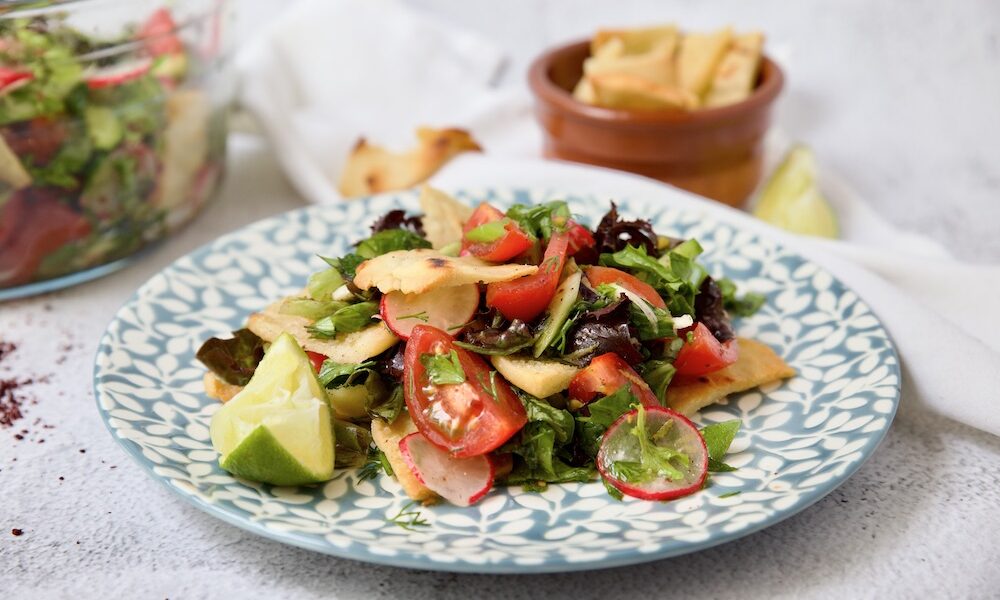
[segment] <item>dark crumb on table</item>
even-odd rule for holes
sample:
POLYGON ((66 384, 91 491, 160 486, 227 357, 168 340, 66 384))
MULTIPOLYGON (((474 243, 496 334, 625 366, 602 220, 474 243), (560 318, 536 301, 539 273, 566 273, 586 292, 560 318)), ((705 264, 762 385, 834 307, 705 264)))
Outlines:
POLYGON ((14 528, 10 531, 13 536, 20 536, 24 533, 22 529, 18 528, 14 528))
POLYGON ((83 454, 86 453, 86 449, 79 449, 79 453, 83 454))
POLYGON ((60 481, 64 481, 64 477, 63 476, 59 476, 58 478, 60 481))

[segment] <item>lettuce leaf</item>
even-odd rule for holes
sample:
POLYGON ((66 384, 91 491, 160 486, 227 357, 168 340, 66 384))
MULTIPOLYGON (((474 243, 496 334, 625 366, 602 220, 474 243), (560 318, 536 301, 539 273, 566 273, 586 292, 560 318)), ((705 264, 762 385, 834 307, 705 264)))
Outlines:
POLYGON ((241 386, 246 386, 264 355, 264 341, 248 329, 241 329, 233 332, 233 337, 228 339, 211 338, 204 342, 196 354, 196 358, 218 377, 229 384, 241 386))

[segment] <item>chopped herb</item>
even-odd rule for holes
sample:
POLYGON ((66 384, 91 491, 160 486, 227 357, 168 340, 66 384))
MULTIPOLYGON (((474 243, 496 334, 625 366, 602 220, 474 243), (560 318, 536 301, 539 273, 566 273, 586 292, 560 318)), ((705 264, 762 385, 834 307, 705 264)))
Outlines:
POLYGON ((420 363, 425 367, 429 381, 435 385, 460 384, 466 381, 465 373, 459 360, 458 354, 455 350, 451 350, 449 354, 422 354, 420 357, 420 363))
POLYGON ((639 370, 643 378, 647 383, 658 399, 662 406, 666 406, 666 391, 676 372, 675 366, 666 360, 650 360, 642 364, 639 370))
POLYGON ((523 232, 538 239, 548 240, 554 231, 560 231, 565 228, 571 216, 568 206, 564 201, 554 201, 543 204, 531 206, 517 204, 510 207, 506 213, 507 217, 514 221, 523 232))
POLYGON ((489 385, 487 386, 486 381, 481 372, 477 374, 477 378, 483 391, 489 395, 495 401, 499 401, 499 395, 496 386, 496 379, 497 373, 495 370, 491 370, 489 374, 489 385))
POLYGON ((410 231, 402 229, 391 229, 377 232, 367 239, 357 244, 356 254, 364 259, 373 258, 394 251, 431 248, 431 243, 422 237, 410 231))
POLYGON ((342 333, 358 331, 373 323, 372 317, 378 313, 378 303, 371 301, 367 301, 345 306, 332 314, 317 321, 306 328, 312 337, 319 339, 331 339, 342 333))
POLYGON ((335 388, 357 385, 361 376, 365 376, 372 371, 375 365, 375 361, 370 360, 359 363, 340 363, 328 358, 323 362, 318 375, 318 380, 324 387, 335 388))
POLYGON ((430 320, 426 311, 420 311, 420 312, 402 316, 398 317, 397 320, 402 320, 411 319, 418 320, 424 323, 426 323, 430 320))
POLYGON ((389 522, 409 531, 413 531, 418 527, 428 526, 429 524, 426 519, 422 518, 419 510, 412 509, 417 503, 417 501, 409 501, 401 507, 398 513, 395 516, 385 519, 389 522))
POLYGON ((387 458, 383 452, 377 448, 371 447, 368 452, 368 461, 359 470, 357 476, 359 481, 364 481, 373 479, 378 475, 379 471, 383 471, 387 476, 392 476, 393 472, 387 458))
POLYGON ((731 445, 741 425, 741 421, 736 419, 709 425, 701 429, 701 434, 705 441, 709 456, 709 471, 718 472, 733 471, 737 469, 727 464, 723 460, 731 445))
POLYGON ((737 288, 735 283, 728 279, 723 278, 715 281, 719 287, 725 308, 731 315, 739 317, 745 317, 753 315, 762 307, 766 300, 766 297, 757 293, 749 292, 740 297, 737 296, 737 288))
POLYGON ((365 464, 372 441, 370 428, 366 426, 360 426, 350 422, 334 419, 333 426, 336 443, 335 450, 335 468, 351 468, 360 467, 365 464))
POLYGON ((741 494, 741 491, 731 491, 719 495, 718 498, 722 499, 732 497, 741 494))

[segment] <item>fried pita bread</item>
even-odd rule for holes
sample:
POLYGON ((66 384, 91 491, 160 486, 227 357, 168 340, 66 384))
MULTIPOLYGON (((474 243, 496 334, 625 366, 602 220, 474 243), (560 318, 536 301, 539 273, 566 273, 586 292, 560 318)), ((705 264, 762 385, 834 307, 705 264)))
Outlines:
POLYGON ((265 341, 272 342, 283 332, 291 334, 303 349, 325 355, 337 362, 346 363, 359 363, 388 349, 400 340, 381 322, 355 332, 340 334, 329 340, 317 339, 311 336, 306 328, 312 321, 304 317, 280 313, 280 307, 283 300, 268 306, 265 310, 251 315, 246 326, 255 334, 265 341))
POLYGON ((207 395, 224 403, 227 402, 243 389, 243 387, 225 382, 213 373, 209 371, 204 374, 203 379, 203 384, 207 395))
POLYGON ((760 67, 764 37, 759 31, 737 36, 721 60, 716 70, 704 104, 707 108, 737 103, 747 98, 753 90, 760 67))
POLYGON ((729 46, 732 36, 730 28, 725 28, 712 33, 690 33, 683 36, 680 45, 677 68, 678 74, 678 83, 682 89, 699 98, 706 92, 712 81, 713 74, 729 46))
POLYGON ((591 41, 591 54, 596 57, 606 45, 617 39, 622 46, 624 54, 642 54, 648 52, 654 47, 665 42, 676 45, 678 37, 678 30, 675 24, 654 27, 631 29, 603 29, 596 32, 591 41))
POLYGON ((438 129, 423 127, 417 130, 418 146, 406 153, 394 153, 382 147, 369 143, 363 138, 359 139, 343 168, 339 184, 340 192, 347 198, 409 188, 425 180, 457 154, 468 151, 482 151, 480 147, 466 130, 452 128, 438 129))
POLYGON ((674 380, 667 389, 666 399, 669 407, 685 415, 692 415, 702 408, 719 401, 731 394, 751 389, 767 383, 795 376, 795 371, 782 360, 770 347, 751 339, 739 338, 739 358, 735 363, 723 369, 689 381, 674 380))
POLYGON ((489 283, 507 281, 534 274, 538 267, 531 265, 507 264, 495 265, 473 257, 451 257, 430 249, 395 251, 367 260, 357 267, 353 283, 361 289, 377 288, 382 292, 399 291, 406 293, 421 293, 433 288, 455 286, 473 283, 489 283))
POLYGON ((462 239, 463 226, 469 219, 473 212, 472 207, 465 205, 444 192, 425 184, 422 186, 419 201, 421 209, 424 213, 422 221, 427 240, 431 243, 433 248, 438 249, 462 239))
POLYGON ((391 424, 378 419, 373 420, 371 425, 373 441, 386 457, 390 464, 396 477, 406 493, 412 500, 430 504, 437 499, 437 495, 421 483, 415 476, 403 457, 399 445, 400 440, 417 430, 408 413, 403 412, 391 424))
POLYGON ((677 109, 697 108, 698 98, 692 94, 672 86, 660 85, 632 75, 616 73, 603 73, 587 77, 594 89, 595 104, 612 108, 648 110, 677 109))
POLYGON ((603 55, 596 55, 584 60, 584 78, 605 74, 616 74, 631 75, 659 85, 670 86, 674 85, 676 77, 673 58, 676 47, 676 38, 671 38, 658 43, 647 52, 639 54, 630 54, 613 56, 603 55))

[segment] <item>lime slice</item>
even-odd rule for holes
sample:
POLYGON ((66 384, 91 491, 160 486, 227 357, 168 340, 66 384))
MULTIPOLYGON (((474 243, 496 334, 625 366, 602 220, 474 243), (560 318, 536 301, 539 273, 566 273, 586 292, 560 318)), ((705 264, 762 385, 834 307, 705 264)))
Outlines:
POLYGON ((839 227, 835 213, 818 188, 816 179, 817 169, 815 158, 811 150, 804 146, 795 146, 788 153, 766 183, 753 214, 764 221, 791 232, 822 237, 837 238, 839 234, 839 227))
POLYGON ((212 419, 210 430, 213 446, 220 454, 220 466, 234 475, 247 479, 277 485, 299 485, 330 480, 334 469, 334 436, 327 396, 317 380, 309 358, 290 334, 282 334, 270 347, 251 379, 242 391, 218 410, 212 419))

